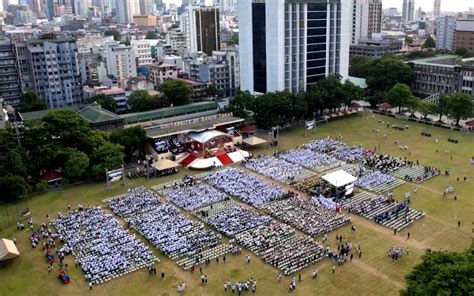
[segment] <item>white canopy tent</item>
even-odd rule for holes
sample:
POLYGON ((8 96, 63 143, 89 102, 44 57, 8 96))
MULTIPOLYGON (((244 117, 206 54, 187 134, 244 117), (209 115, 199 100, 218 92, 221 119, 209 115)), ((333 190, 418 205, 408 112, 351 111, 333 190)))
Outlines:
POLYGON ((350 184, 354 183, 357 179, 357 178, 351 175, 345 171, 343 170, 339 170, 334 172, 333 172, 323 176, 322 178, 326 181, 332 185, 336 187, 341 187, 350 184))
POLYGON ((0 242, 0 261, 3 261, 19 257, 20 254, 15 244, 12 240, 5 239, 1 239, 0 242))

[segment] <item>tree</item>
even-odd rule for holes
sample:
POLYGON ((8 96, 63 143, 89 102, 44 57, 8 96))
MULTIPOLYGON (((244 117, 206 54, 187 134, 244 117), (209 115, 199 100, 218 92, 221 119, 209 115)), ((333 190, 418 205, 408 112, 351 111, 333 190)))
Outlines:
POLYGON ((401 296, 420 295, 470 295, 474 289, 474 248, 471 244, 471 248, 461 253, 436 252, 425 254, 422 258, 422 262, 416 266, 406 277, 407 286, 405 290, 401 291, 401 296))
POLYGON ((96 180, 101 180, 105 179, 105 174, 106 170, 111 170, 119 168, 123 163, 123 146, 108 142, 94 150, 90 158, 91 166, 90 173, 90 177, 96 180))
POLYGON ((346 92, 344 90, 343 85, 341 81, 341 76, 337 74, 334 74, 322 79, 316 84, 315 89, 318 92, 322 99, 322 108, 332 109, 339 108, 344 101, 346 96, 346 92))
POLYGON ((443 115, 447 115, 448 113, 450 98, 449 96, 445 95, 440 95, 438 104, 437 105, 437 112, 439 115, 439 122, 443 121, 442 120, 443 115))
POLYGON ((454 93, 450 98, 448 108, 448 113, 454 120, 458 126, 461 119, 469 118, 472 114, 473 105, 472 102, 472 98, 468 94, 460 93, 454 93))
POLYGON ((157 100, 150 96, 150 94, 145 90, 137 90, 132 93, 129 97, 127 101, 133 111, 138 112, 153 110, 157 108, 157 100))
POLYGON ((401 112, 401 108, 409 105, 411 100, 413 96, 410 89, 407 85, 399 83, 395 84, 390 90, 387 95, 388 99, 388 103, 399 108, 399 113, 401 112))
POLYGON ((458 48, 455 50, 455 54, 460 56, 464 58, 468 58, 474 56, 465 48, 458 48))
POLYGON ((248 118, 249 116, 249 111, 253 111, 255 107, 255 96, 254 96, 247 91, 238 91, 235 96, 230 102, 228 106, 224 109, 224 112, 232 112, 234 116, 240 117, 243 118, 248 118))
POLYGON ((120 42, 120 44, 124 44, 126 46, 130 46, 131 44, 130 39, 128 38, 124 41, 120 42))
POLYGON ((69 179, 73 180, 81 177, 86 171, 89 166, 89 159, 88 157, 85 153, 72 149, 68 159, 64 164, 64 166, 65 176, 69 179))
POLYGON ((423 118, 426 119, 428 115, 431 115, 436 113, 437 107, 435 104, 425 101, 422 100, 418 100, 416 104, 417 104, 416 109, 421 115, 422 113, 423 118))
POLYGON ((109 111, 114 112, 115 112, 117 108, 117 104, 115 100, 112 98, 103 94, 99 94, 97 95, 92 97, 87 100, 87 103, 91 104, 96 102, 97 103, 103 108, 109 111))
POLYGON ((155 31, 148 31, 146 35, 145 39, 159 39, 159 37, 155 31))
POLYGON ((238 33, 234 33, 231 38, 229 42, 232 45, 238 45, 239 43, 239 37, 238 33))
POLYGON ((145 154, 144 153, 146 137, 146 133, 142 126, 136 126, 131 128, 121 129, 116 131, 111 134, 110 137, 111 142, 114 143, 119 144, 124 147, 124 151, 126 160, 130 161, 133 155, 137 152, 141 155, 145 154))
POLYGON ((436 48, 436 44, 433 38, 431 36, 427 38, 424 43, 423 48, 436 48))
POLYGON ((209 96, 214 96, 212 97, 218 96, 220 91, 217 88, 214 84, 210 84, 207 88, 207 92, 209 96))
POLYGON ((406 36, 405 38, 405 42, 408 44, 412 44, 414 41, 413 37, 409 36, 406 36))
POLYGON ((399 83, 409 85, 412 83, 414 76, 411 68, 400 60, 392 57, 385 57, 380 59, 374 60, 370 68, 369 73, 367 77, 367 83, 373 92, 388 91, 396 84, 399 83))
POLYGON ((113 36, 115 41, 120 41, 121 39, 121 34, 117 29, 113 28, 114 29, 107 30, 104 32, 104 36, 113 36))
POLYGON ((46 102, 40 99, 36 93, 32 91, 28 91, 24 93, 23 92, 21 99, 21 103, 20 108, 22 112, 28 112, 44 110, 48 109, 48 106, 46 102))
POLYGON ((175 106, 178 106, 188 104, 191 98, 191 95, 193 91, 191 87, 184 82, 180 80, 169 80, 160 85, 160 90, 163 94, 163 95, 169 102, 175 106))
POLYGON ((23 198, 30 190, 30 186, 28 184, 25 179, 17 175, 14 175, 10 173, 6 173, 6 174, 0 177, 0 186, 2 193, 0 196, 0 202, 8 202, 23 198))
POLYGON ((365 56, 360 56, 356 55, 356 56, 351 57, 350 62, 350 68, 349 66, 350 75, 356 77, 367 78, 369 75, 373 60, 369 57, 365 56))
POLYGON ((363 89, 348 80, 346 80, 343 86, 343 90, 345 94, 344 97, 343 102, 346 106, 350 105, 352 101, 355 101, 362 100, 364 93, 363 89))

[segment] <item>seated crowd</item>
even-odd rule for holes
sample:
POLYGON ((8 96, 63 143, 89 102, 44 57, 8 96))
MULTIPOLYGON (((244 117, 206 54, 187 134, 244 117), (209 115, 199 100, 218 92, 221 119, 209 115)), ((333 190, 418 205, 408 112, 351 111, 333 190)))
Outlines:
POLYGON ((158 154, 170 152, 174 154, 178 154, 184 152, 185 150, 185 146, 183 143, 179 142, 178 138, 175 136, 166 136, 168 137, 163 137, 156 141, 155 142, 155 149, 158 154))
POLYGON ((221 190, 232 196, 234 196, 251 205, 256 207, 260 207, 263 205, 272 201, 280 199, 284 197, 285 193, 282 189, 275 185, 269 183, 254 175, 248 174, 238 169, 232 168, 229 169, 221 170, 209 175, 205 176, 204 180, 221 190))
POLYGON ((169 200, 187 211, 193 211, 200 208, 222 201, 228 198, 226 194, 198 180, 191 182, 186 182, 186 180, 182 180, 166 186, 168 187, 162 192, 166 192, 169 200))
POLYGON ((107 205, 115 214, 120 216, 127 220, 132 216, 147 212, 152 210, 161 204, 161 200, 156 194, 151 191, 145 189, 145 187, 138 187, 129 189, 126 195, 113 198, 106 200, 107 205))
POLYGON ((365 159, 363 163, 367 168, 374 169, 378 170, 384 173, 390 173, 395 171, 401 168, 413 164, 405 160, 393 157, 389 155, 373 155, 365 159))
POLYGON ((383 184, 387 184, 391 183, 396 180, 393 176, 385 174, 379 171, 371 171, 359 177, 355 184, 357 186, 367 190, 371 190, 378 186, 383 184))
POLYGON ((305 172, 302 168, 291 163, 285 160, 274 157, 268 156, 263 156, 258 158, 251 158, 243 162, 242 165, 247 168, 259 173, 263 175, 286 184, 291 184, 299 180, 303 177, 305 172))
POLYGON ((236 236, 236 241, 242 246, 248 249, 257 255, 261 255, 265 251, 275 247, 288 240, 293 239, 296 235, 295 229, 287 225, 282 223, 273 222, 270 224, 265 224, 249 230, 245 232, 241 233, 236 236))
POLYGON ((265 206, 264 209, 272 216, 284 222, 289 224, 307 234, 312 236, 327 233, 337 228, 341 227, 350 222, 350 217, 337 213, 322 206, 314 204, 297 196, 274 202, 265 206))
POLYGON ((373 154, 372 152, 360 147, 352 146, 353 147, 346 146, 346 147, 339 149, 334 152, 333 156, 340 160, 350 163, 354 163, 371 156, 373 154))
POLYGON ((309 148, 302 148, 304 149, 291 150, 281 153, 277 156, 290 162, 300 165, 307 168, 313 169, 317 169, 323 167, 332 167, 337 165, 338 161, 333 157, 326 154, 321 153, 313 151, 309 148))
POLYGON ((85 275, 86 280, 91 283, 101 283, 135 270, 148 266, 157 260, 150 249, 136 238, 120 227, 118 221, 111 216, 106 214, 98 207, 77 211, 71 212, 67 215, 59 214, 59 217, 53 221, 53 224, 58 231, 61 241, 65 244, 57 251, 63 254, 68 254, 72 253, 75 257, 76 264, 81 267, 85 275))
POLYGON ((305 147, 318 152, 323 153, 330 153, 340 148, 346 147, 347 146, 343 143, 329 138, 325 138, 327 139, 316 140, 304 145, 305 147))

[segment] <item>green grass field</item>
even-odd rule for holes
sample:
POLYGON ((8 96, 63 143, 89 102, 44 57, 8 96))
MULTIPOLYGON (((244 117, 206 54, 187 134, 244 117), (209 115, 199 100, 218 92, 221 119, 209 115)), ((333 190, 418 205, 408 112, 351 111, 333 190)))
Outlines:
MULTIPOLYGON (((408 183, 395 189, 395 197, 402 200, 405 192, 417 186, 418 192, 412 195, 412 207, 426 211, 426 217, 394 236, 392 231, 360 217, 351 215, 358 232, 351 234, 350 225, 330 233, 329 243, 335 247, 335 234, 344 234, 349 241, 361 243, 363 257, 346 264, 333 275, 330 270, 332 264, 326 260, 302 272, 302 281, 298 286, 295 295, 396 295, 404 286, 404 276, 416 265, 427 248, 435 250, 461 251, 470 245, 472 237, 474 205, 472 194, 474 187, 474 167, 469 162, 474 153, 474 136, 439 128, 429 127, 432 138, 423 137, 419 134, 428 127, 414 123, 364 113, 353 117, 334 121, 317 128, 317 132, 304 137, 303 126, 281 133, 280 144, 277 148, 261 148, 250 152, 257 154, 266 154, 295 147, 316 138, 341 135, 346 143, 359 145, 399 157, 404 157, 422 164, 450 170, 451 176, 439 176, 419 185, 408 183), (388 249, 395 245, 410 248, 410 254, 394 264, 387 255, 388 249), (377 123, 378 118, 398 124, 409 124, 409 129, 403 132, 384 128, 377 123), (455 201, 451 198, 442 199, 442 192, 451 183, 459 200, 455 201), (394 144, 395 140, 410 147, 408 151, 402 151, 394 144), (312 269, 320 269, 318 280, 311 280, 312 269), (447 143, 448 136, 459 138, 460 144, 447 143), (380 128, 380 133, 372 133, 372 127, 380 128), (406 239, 407 232, 411 233, 410 241, 406 239), (386 140, 382 134, 391 132, 386 140), (444 153, 445 149, 451 150, 449 156, 444 153), (461 228, 457 227, 457 220, 461 221, 461 228), (465 175, 468 182, 461 181, 465 175), (439 143, 435 144, 435 138, 439 138, 439 143)), ((202 266, 209 279, 207 286, 201 286, 199 272, 192 274, 181 269, 165 256, 156 252, 161 261, 156 265, 158 273, 165 272, 165 280, 149 276, 146 269, 141 270, 99 286, 90 292, 81 272, 74 266, 72 256, 66 259, 72 281, 69 285, 62 285, 54 274, 48 276, 46 260, 41 248, 31 250, 28 231, 17 232, 16 227, 16 212, 25 208, 25 203, 21 202, 16 205, 0 206, 0 237, 11 238, 16 237, 21 256, 7 263, 4 268, 0 267, 0 295, 82 295, 88 293, 96 295, 176 295, 178 283, 185 281, 187 295, 223 295, 223 281, 243 281, 252 277, 257 280, 257 295, 287 295, 290 278, 284 278, 280 284, 276 280, 278 270, 265 263, 251 253, 252 264, 245 264, 246 251, 237 256, 228 255, 226 264, 212 262, 210 266, 202 266)), ((75 207, 78 203, 93 205, 100 204, 102 199, 124 193, 125 189, 115 183, 112 191, 107 191, 105 183, 80 185, 31 197, 26 200, 36 224, 46 221, 46 215, 55 216, 58 211, 65 211, 68 202, 75 207)), ((194 172, 182 170, 180 174, 161 179, 148 180, 142 179, 129 181, 129 188, 143 185, 147 187, 172 180, 194 172)))

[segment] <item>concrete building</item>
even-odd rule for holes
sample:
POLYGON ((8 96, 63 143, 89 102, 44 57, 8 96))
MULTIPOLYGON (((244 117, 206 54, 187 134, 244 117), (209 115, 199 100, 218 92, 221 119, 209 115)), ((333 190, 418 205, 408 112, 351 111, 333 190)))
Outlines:
POLYGON ((157 21, 156 16, 152 15, 134 15, 133 17, 133 21, 137 27, 156 27, 157 23, 157 21))
POLYGON ((403 51, 403 42, 395 40, 361 40, 358 44, 354 44, 350 46, 350 57, 357 55, 365 56, 373 58, 378 58, 382 57, 386 55, 400 55, 403 51))
POLYGON ((118 86, 122 87, 126 87, 126 80, 137 76, 137 67, 135 54, 131 46, 126 46, 117 42, 105 44, 105 56, 107 63, 107 71, 108 75, 115 77, 118 81, 118 86))
POLYGON ((437 33, 436 44, 436 48, 439 49, 454 50, 454 42, 456 27, 456 17, 452 16, 444 16, 436 19, 437 24, 436 29, 437 33))
POLYGON ((159 89, 159 86, 163 83, 168 80, 175 79, 178 77, 178 70, 176 66, 171 64, 161 63, 154 63, 146 67, 149 69, 150 76, 149 77, 155 86, 155 89, 159 89))
POLYGON ((190 52, 204 52, 209 55, 211 55, 213 51, 220 50, 220 37, 219 14, 219 9, 216 7, 209 7, 194 5, 189 5, 181 16, 181 28, 184 33, 186 33, 189 51, 190 52))
POLYGON ((169 44, 176 54, 180 56, 183 56, 190 52, 186 33, 185 33, 178 29, 176 29, 168 32, 166 36, 166 44, 169 44))
POLYGON ((239 16, 239 28, 241 89, 256 93, 283 91, 298 93, 303 92, 326 76, 337 73, 345 80, 348 76, 349 48, 351 37, 351 16, 352 8, 350 0, 258 0, 239 0, 238 4, 239 16))
POLYGON ((415 15, 415 0, 403 0, 402 7, 402 21, 406 22, 407 23, 413 21, 414 21, 415 15))
POLYGON ((142 67, 150 64, 153 62, 152 53, 151 47, 152 41, 148 40, 144 39, 146 40, 132 40, 131 43, 132 48, 136 58, 137 58, 138 63, 138 67, 142 67))
POLYGON ((470 95, 474 98, 474 88, 473 84, 474 78, 474 58, 463 59, 459 56, 448 55, 431 58, 412 61, 408 62, 415 74, 415 80, 413 86, 413 91, 425 94, 452 94, 456 92, 462 92, 470 95))
POLYGON ((97 94, 102 94, 113 99, 116 103, 117 104, 117 108, 115 113, 119 114, 124 113, 128 110, 127 104, 127 100, 126 91, 122 88, 114 86, 112 87, 98 90, 97 94))
POLYGON ((434 0, 433 7, 433 17, 435 18, 440 17, 441 11, 441 0, 434 0))
POLYGON ((30 54, 30 62, 34 88, 39 97, 47 102, 50 108, 60 108, 70 106, 79 107, 83 102, 82 83, 78 60, 77 48, 75 39, 68 37, 44 37, 44 39, 30 39, 27 43, 28 50, 30 54))
MULTIPOLYGON (((22 89, 20 74, 18 67, 14 46, 9 39, 1 39, 0 42, 0 97, 5 105, 10 105, 14 107, 18 107, 21 103, 22 89)), ((4 110, 0 104, 0 111, 4 110)))
POLYGON ((463 48, 467 49, 470 53, 474 53, 474 19, 463 19, 461 20, 457 20, 456 25, 456 29, 454 41, 454 49, 463 48))
POLYGON ((379 0, 353 0, 352 25, 352 44, 357 44, 359 40, 364 39, 370 39, 373 33, 381 33, 382 9, 382 2, 379 0))
POLYGON ((214 51, 211 57, 204 54, 189 57, 184 59, 184 65, 183 74, 187 75, 190 79, 204 82, 214 86, 217 90, 219 96, 233 96, 240 87, 239 57, 237 51, 233 50, 229 50, 225 51, 214 51))

